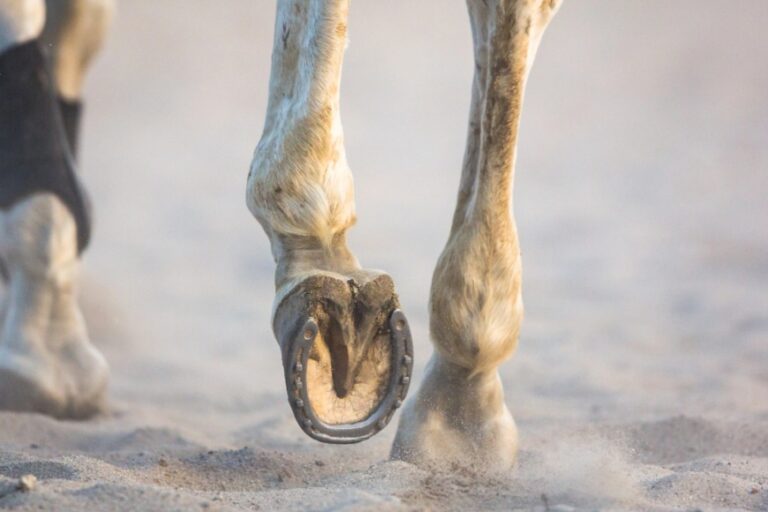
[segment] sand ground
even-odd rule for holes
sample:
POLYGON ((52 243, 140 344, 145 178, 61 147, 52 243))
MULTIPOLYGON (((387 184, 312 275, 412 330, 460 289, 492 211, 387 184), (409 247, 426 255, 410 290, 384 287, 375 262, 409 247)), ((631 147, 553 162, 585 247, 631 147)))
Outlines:
MULTIPOLYGON (((93 244, 84 261, 83 298, 94 341, 104 350, 112 366, 111 412, 90 422, 63 422, 36 415, 0 413, 0 507, 21 510, 478 510, 768 510, 768 32, 768 4, 763 0, 622 0, 567 0, 546 35, 529 83, 519 152, 514 205, 523 247, 526 315, 519 351, 501 370, 509 405, 522 431, 519 466, 508 475, 480 480, 464 473, 432 474, 387 458, 396 422, 374 440, 351 447, 333 447, 309 441, 296 426, 285 400, 279 354, 269 327, 273 267, 267 240, 244 206, 245 177, 264 117, 274 10, 271 0, 121 1, 113 32, 88 81, 82 169, 98 215, 93 244), (12 491, 17 478, 34 473, 40 482, 31 494, 12 491)), ((432 268, 447 236, 463 149, 472 69, 469 27, 461 0, 354 1, 343 87, 343 111, 349 159, 356 176, 359 221, 350 238, 364 265, 387 269, 395 277, 415 335, 418 381, 429 352, 426 303, 432 268)))

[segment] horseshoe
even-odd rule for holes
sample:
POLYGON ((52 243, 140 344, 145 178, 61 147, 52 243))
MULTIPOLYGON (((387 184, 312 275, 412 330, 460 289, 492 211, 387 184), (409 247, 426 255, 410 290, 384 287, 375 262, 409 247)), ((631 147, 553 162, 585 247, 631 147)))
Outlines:
POLYGON ((395 309, 391 314, 388 322, 391 347, 391 362, 388 386, 384 396, 374 410, 367 418, 350 424, 334 425, 326 423, 319 419, 313 410, 306 384, 307 362, 318 332, 318 324, 314 318, 309 317, 295 335, 284 369, 289 401, 295 418, 304 432, 313 439, 326 443, 339 444, 348 444, 360 442, 373 436, 386 427, 395 412, 402 404, 406 396, 410 384, 413 366, 413 349, 410 329, 406 318, 401 310, 395 309))

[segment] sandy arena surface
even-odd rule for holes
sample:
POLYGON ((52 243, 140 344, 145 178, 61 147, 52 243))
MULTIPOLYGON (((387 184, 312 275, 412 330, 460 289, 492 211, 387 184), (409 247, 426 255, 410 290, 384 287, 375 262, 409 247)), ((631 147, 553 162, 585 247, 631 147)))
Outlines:
MULTIPOLYGON (((244 205, 245 177, 264 117, 274 15, 273 1, 122 0, 112 35, 88 80, 82 170, 98 214, 93 246, 85 256, 82 296, 93 337, 112 363, 111 412, 89 422, 56 421, 40 415, 0 413, 0 509, 31 510, 595 510, 768 510, 768 32, 768 3, 764 0, 621 0, 567 0, 546 35, 527 89, 514 204, 523 248, 526 315, 519 351, 501 370, 509 405, 522 431, 519 465, 511 474, 479 479, 466 472, 429 473, 387 457, 397 421, 372 441, 349 447, 323 446, 302 435, 286 403, 279 352, 269 327, 273 266, 266 238, 244 205), (35 474, 39 484, 28 494, 13 490, 20 475, 35 474)), ((432 268, 448 234, 463 152, 472 68, 469 26, 462 0, 354 1, 343 87, 343 112, 349 157, 356 179, 359 224, 351 232, 351 244, 365 266, 388 269, 395 278, 415 336, 418 380, 429 354, 426 304, 432 268)))

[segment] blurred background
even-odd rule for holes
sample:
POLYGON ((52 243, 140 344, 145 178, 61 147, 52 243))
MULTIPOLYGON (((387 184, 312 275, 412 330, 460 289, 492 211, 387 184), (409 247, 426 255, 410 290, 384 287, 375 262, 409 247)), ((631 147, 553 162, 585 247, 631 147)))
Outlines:
MULTIPOLYGON (((516 174, 514 209, 522 243, 526 313, 519 351, 502 369, 508 404, 524 430, 539 425, 657 418, 677 414, 704 414, 731 419, 768 419, 768 37, 768 3, 762 0, 597 1, 567 0, 545 36, 527 88, 516 174)), ((95 342, 104 349, 113 369, 112 397, 116 410, 170 421, 198 436, 225 443, 254 438, 304 445, 285 402, 279 353, 270 328, 273 265, 267 239, 244 205, 245 179, 265 114, 274 18, 273 1, 119 1, 114 28, 87 81, 81 170, 95 205, 97 223, 91 248, 86 255, 83 297, 95 342)), ((427 300, 432 269, 448 234, 463 153, 473 66, 470 34, 464 1, 353 1, 342 91, 342 110, 348 156, 356 181, 358 224, 351 232, 351 244, 364 266, 387 269, 395 278, 416 339, 418 378, 431 350, 427 329, 427 300)), ((390 427, 375 446, 382 457, 395 429, 390 427)))

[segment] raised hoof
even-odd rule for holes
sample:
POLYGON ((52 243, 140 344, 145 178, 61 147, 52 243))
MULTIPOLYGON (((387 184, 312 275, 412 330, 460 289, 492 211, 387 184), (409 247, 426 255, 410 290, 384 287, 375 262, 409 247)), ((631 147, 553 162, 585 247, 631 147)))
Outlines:
POLYGON ((275 317, 275 332, 282 349, 288 399, 298 424, 307 435, 321 442, 343 444, 360 442, 373 436, 387 425, 398 407, 403 403, 409 387, 413 363, 412 341, 407 320, 399 309, 391 277, 382 274, 369 278, 348 279, 342 276, 324 274, 306 278, 279 304, 275 317))

